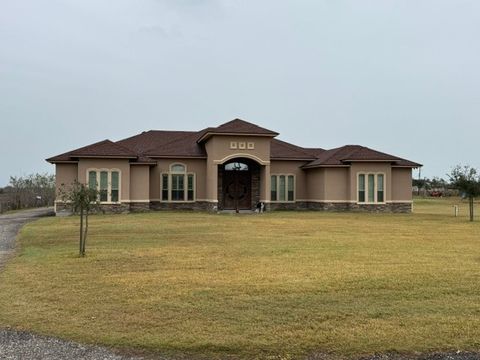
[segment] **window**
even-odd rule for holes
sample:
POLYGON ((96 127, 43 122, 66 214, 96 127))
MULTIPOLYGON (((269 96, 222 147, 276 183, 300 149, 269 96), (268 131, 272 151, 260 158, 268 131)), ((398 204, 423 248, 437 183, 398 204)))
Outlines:
POLYGON ((368 177, 368 202, 375 202, 375 175, 373 174, 369 174, 368 177))
POLYGON ((294 201, 294 177, 291 175, 289 175, 288 178, 288 199, 286 200, 290 201, 294 201))
POLYGON ((187 200, 189 201, 193 201, 194 199, 194 178, 193 174, 188 174, 187 176, 188 180, 187 191, 187 200))
POLYGON ((377 177, 377 202, 384 202, 384 175, 382 174, 378 174, 377 177))
POLYGON ((249 169, 248 165, 243 163, 237 162, 233 162, 225 165, 224 168, 227 171, 248 171, 249 169))
POLYGON ((89 171, 89 178, 88 182, 90 190, 91 189, 97 189, 97 172, 92 170, 93 171, 89 171))
POLYGON ((172 201, 180 201, 184 200, 184 175, 173 174, 171 175, 172 183, 172 188, 171 197, 172 201))
POLYGON ((175 172, 184 173, 185 171, 185 166, 180 164, 175 164, 173 165, 172 165, 170 170, 172 171, 170 172, 175 172))
POLYGON ((280 175, 279 178, 279 201, 285 201, 285 177, 284 175, 280 175))
POLYGON ((90 189, 94 189, 98 191, 98 200, 101 202, 119 202, 120 196, 120 172, 117 170, 110 170, 104 169, 100 170, 94 169, 90 169, 88 172, 88 185, 90 189))
POLYGON ((106 171, 101 171, 100 174, 100 195, 99 193, 100 201, 103 202, 107 202, 108 200, 108 172, 106 171))
POLYGON ((275 176, 271 176, 271 201, 277 201, 277 177, 275 176))
POLYGON ((187 173, 187 169, 185 165, 181 164, 171 164, 169 173, 161 173, 161 201, 170 202, 176 202, 195 201, 195 175, 192 173, 187 173))
POLYGON ((169 197, 169 175, 167 174, 162 174, 162 201, 168 201, 169 197))
POLYGON ((385 174, 378 174, 370 173, 366 174, 360 173, 362 174, 358 174, 357 189, 358 187, 358 203, 385 203, 385 174))
POLYGON ((112 171, 111 174, 111 201, 114 202, 118 202, 119 200, 119 172, 117 171, 112 171))
POLYGON ((291 202, 295 201, 295 175, 271 175, 271 202, 291 202))
POLYGON ((365 176, 364 174, 360 174, 358 180, 358 202, 365 202, 365 176))

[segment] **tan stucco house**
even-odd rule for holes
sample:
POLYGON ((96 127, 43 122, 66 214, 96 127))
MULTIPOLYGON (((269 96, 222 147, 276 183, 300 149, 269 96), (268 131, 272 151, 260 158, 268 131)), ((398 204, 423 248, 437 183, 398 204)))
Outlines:
MULTIPOLYGON (((56 169, 57 188, 79 181, 100 190, 100 202, 104 209, 117 212, 153 209, 253 210, 261 202, 268 209, 356 210, 410 212, 412 205, 412 169, 422 165, 358 145, 349 145, 329 150, 318 148, 304 148, 276 139, 278 133, 239 119, 235 119, 219 126, 191 132, 177 131, 149 131, 115 142, 106 140, 47 159, 56 169)), ((57 211, 64 207, 58 199, 56 203, 57 211)))

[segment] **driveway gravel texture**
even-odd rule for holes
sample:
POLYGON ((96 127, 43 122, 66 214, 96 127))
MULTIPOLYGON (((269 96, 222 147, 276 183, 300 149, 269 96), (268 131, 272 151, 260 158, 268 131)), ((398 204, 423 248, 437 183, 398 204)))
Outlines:
MULTIPOLYGON (((38 335, 32 333, 13 330, 8 328, 2 328, 0 323, 0 359, 17 360, 71 360, 75 359, 84 360, 132 360, 149 359, 168 360, 162 356, 134 357, 115 353, 105 347, 86 345, 50 337, 38 335)), ((0 216, 0 272, 8 259, 15 252, 15 239, 22 226, 41 217, 53 215, 53 210, 49 208, 22 211, 0 216)), ((372 355, 358 358, 358 360, 480 360, 480 353, 459 352, 420 354, 400 354, 392 353, 372 355)), ((328 360, 333 358, 326 354, 312 354, 305 359, 310 360, 328 360)), ((273 357, 270 359, 279 360, 282 357, 273 357)))
MULTIPOLYGON (((0 331, 0 359, 17 360, 28 360, 33 359, 60 360, 86 359, 93 360, 138 360, 144 358, 119 355, 103 347, 83 345, 50 337, 41 336, 25 332, 21 332, 3 328, 0 331)), ((4 215, 0 215, 0 272, 10 256, 12 256, 15 250, 15 240, 18 233, 22 226, 29 222, 34 221, 42 217, 54 215, 52 208, 44 208, 40 209, 34 209, 16 212, 4 215)))

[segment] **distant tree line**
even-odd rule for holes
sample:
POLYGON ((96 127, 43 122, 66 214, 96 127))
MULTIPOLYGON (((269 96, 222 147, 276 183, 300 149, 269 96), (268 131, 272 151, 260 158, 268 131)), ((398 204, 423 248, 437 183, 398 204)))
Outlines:
POLYGON ((51 174, 41 174, 37 173, 21 177, 11 176, 9 183, 6 187, 0 189, 0 213, 9 210, 15 210, 27 208, 49 206, 53 205, 55 198, 55 176, 51 174))
POLYGON ((480 197, 480 171, 477 169, 470 166, 466 166, 456 165, 448 175, 448 180, 436 177, 432 179, 425 178, 413 180, 413 192, 418 195, 439 197, 442 196, 460 196, 464 199, 468 200, 469 205, 470 221, 474 221, 474 209, 475 199, 480 197))
POLYGON ((460 195, 458 189, 452 181, 448 180, 438 177, 432 177, 434 178, 429 178, 413 179, 413 194, 421 196, 432 196, 436 197, 447 196, 456 196, 460 195))

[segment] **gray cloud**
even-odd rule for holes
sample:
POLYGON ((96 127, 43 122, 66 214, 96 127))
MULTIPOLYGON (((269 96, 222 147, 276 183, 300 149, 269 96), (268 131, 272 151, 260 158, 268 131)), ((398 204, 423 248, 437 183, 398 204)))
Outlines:
POLYGON ((459 162, 480 166, 476 146, 480 123, 480 70, 478 66, 480 58, 480 2, 462 0, 384 1, 267 1, 120 0, 113 2, 84 1, 8 0, 0 3, 0 139, 1 162, 0 186, 8 182, 8 176, 38 171, 54 171, 43 159, 61 152, 106 138, 114 140, 148 129, 199 129, 240 117, 278 131, 282 139, 307 146, 333 147, 349 143, 359 143, 424 163, 423 175, 443 175, 459 162))

